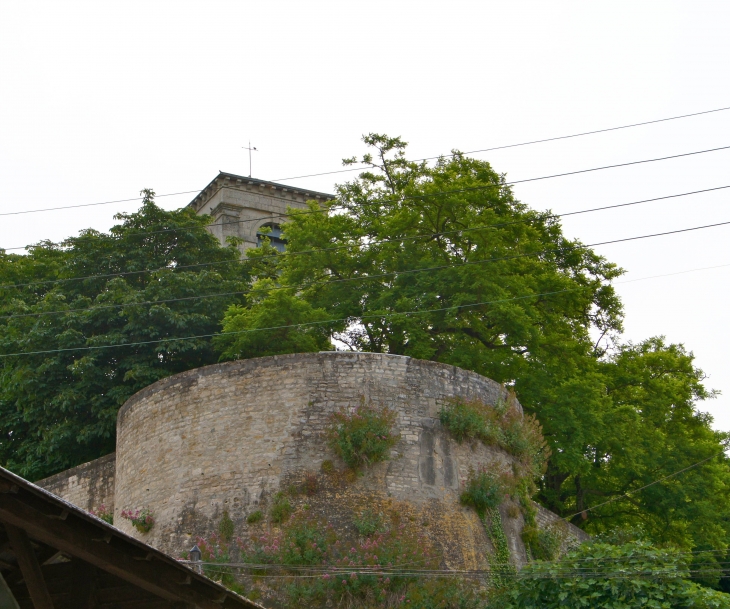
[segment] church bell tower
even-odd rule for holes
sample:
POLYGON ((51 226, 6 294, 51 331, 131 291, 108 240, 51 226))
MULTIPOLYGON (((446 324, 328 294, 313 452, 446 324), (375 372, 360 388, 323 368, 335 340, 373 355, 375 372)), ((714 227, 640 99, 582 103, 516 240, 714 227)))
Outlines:
POLYGON ((234 236, 244 240, 240 248, 243 254, 248 249, 259 246, 263 233, 261 229, 270 228, 267 235, 273 245, 282 251, 284 246, 280 225, 286 220, 287 207, 306 209, 308 200, 314 200, 321 203, 334 199, 333 195, 289 186, 234 174, 220 172, 193 200, 189 205, 200 215, 207 214, 211 216, 210 232, 224 245, 227 237, 234 236))

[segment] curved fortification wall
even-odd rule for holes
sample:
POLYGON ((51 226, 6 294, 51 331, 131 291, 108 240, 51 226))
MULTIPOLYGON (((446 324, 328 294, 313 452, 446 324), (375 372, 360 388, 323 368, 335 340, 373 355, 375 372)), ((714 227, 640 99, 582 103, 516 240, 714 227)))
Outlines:
MULTIPOLYGON (((398 356, 363 353, 324 352, 244 360, 192 370, 157 382, 129 399, 119 413, 115 491, 115 525, 173 555, 179 555, 193 544, 197 535, 212 534, 224 510, 233 518, 238 536, 247 533, 246 516, 259 509, 265 513, 274 494, 301 480, 307 472, 323 480, 316 496, 306 498, 306 508, 346 527, 347 515, 367 507, 398 510, 421 522, 440 548, 447 566, 475 568, 486 566, 490 546, 481 523, 472 510, 459 505, 459 489, 472 467, 508 468, 511 457, 499 449, 455 443, 441 427, 437 416, 440 406, 455 396, 492 404, 507 397, 503 386, 479 375, 450 366, 398 356), (401 436, 388 461, 376 465, 346 485, 327 485, 321 466, 324 460, 337 462, 324 437, 330 414, 344 407, 355 407, 363 401, 389 407, 397 413, 396 429, 401 436), (121 510, 150 507, 157 522, 148 534, 139 534, 120 516, 121 510)), ((521 563, 525 554, 519 534, 523 519, 504 507, 503 520, 514 560, 521 563)))

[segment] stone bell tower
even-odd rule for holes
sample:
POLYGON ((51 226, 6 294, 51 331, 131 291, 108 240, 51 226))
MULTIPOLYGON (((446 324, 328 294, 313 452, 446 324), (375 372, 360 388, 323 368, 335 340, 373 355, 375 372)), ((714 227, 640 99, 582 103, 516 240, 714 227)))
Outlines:
POLYGON ((211 225, 208 229, 224 244, 227 237, 234 236, 243 239, 241 251, 259 246, 263 228, 268 226, 271 230, 268 234, 273 246, 283 250, 284 242, 281 238, 280 224, 284 221, 288 207, 306 209, 306 201, 313 200, 323 202, 333 199, 333 195, 284 185, 228 173, 220 172, 193 200, 189 205, 200 215, 207 214, 211 216, 211 225))

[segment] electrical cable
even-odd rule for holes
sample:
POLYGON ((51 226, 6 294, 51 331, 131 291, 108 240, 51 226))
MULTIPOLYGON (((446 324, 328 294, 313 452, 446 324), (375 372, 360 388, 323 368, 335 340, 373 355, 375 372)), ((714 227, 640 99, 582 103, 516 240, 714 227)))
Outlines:
MULTIPOLYGON (((647 163, 656 162, 719 151, 727 150, 730 146, 725 146, 708 149, 637 161, 627 162, 580 170, 524 179, 504 183, 501 185, 511 185, 580 174, 647 163)), ((131 199, 85 204, 65 206, 32 210, 24 210, 12 212, 1 212, 0 216, 5 216, 44 212, 91 206, 100 205, 137 200, 141 200, 144 197, 139 197, 131 199)), ((177 194, 183 194, 201 191, 184 191, 177 193, 171 193, 155 196, 173 196, 177 194)))
MULTIPOLYGON (((730 185, 722 186, 630 202, 559 214, 546 214, 541 218, 560 217, 624 207, 651 202, 703 193, 730 188, 730 185)), ((74 277, 19 284, 8 284, 0 285, 0 289, 27 287, 52 283, 59 283, 87 279, 96 279, 131 275, 168 270, 172 267, 167 266, 144 270, 74 277)), ((487 230, 492 228, 527 222, 527 219, 518 221, 457 230, 410 237, 397 237, 389 239, 375 240, 366 245, 435 237, 441 235, 460 233, 478 230, 487 230)), ((287 252, 275 255, 258 257, 257 260, 272 258, 277 258, 283 255, 299 255, 350 248, 355 246, 355 244, 328 247, 298 252, 287 252)), ((174 267, 175 270, 245 262, 246 260, 235 259, 212 263, 204 263, 189 265, 178 265, 174 267)), ((134 233, 140 235, 156 233, 151 233, 134 233)), ((192 227, 185 229, 170 229, 173 230, 186 230, 192 227)), ((311 212, 301 212, 302 215, 311 212)))
MULTIPOLYGON (((722 108, 665 118, 647 121, 614 127, 595 130, 568 135, 528 141, 520 143, 505 145, 458 153, 464 155, 481 153, 548 142, 567 139, 625 129, 642 126, 696 116, 730 110, 730 106, 722 108)), ((368 169, 367 165, 361 167, 297 176, 292 176, 285 178, 277 178, 271 181, 290 180, 336 174, 355 171, 360 171, 368 169)), ((414 162, 426 161, 455 156, 454 154, 445 154, 443 155, 426 157, 418 159, 414 159, 414 162)))
POLYGON ((206 562, 188 563, 190 565, 199 565, 212 572, 226 573, 231 568, 242 570, 247 569, 258 571, 280 567, 291 572, 284 574, 255 573, 256 578, 321 578, 326 575, 341 577, 356 575, 373 575, 392 578, 445 577, 485 577, 496 576, 523 580, 528 579, 579 579, 583 578, 622 579, 631 579, 639 577, 656 577, 686 579, 694 575, 718 575, 719 568, 687 569, 681 567, 649 568, 634 570, 629 567, 587 572, 566 568, 565 570, 542 573, 530 571, 526 573, 512 571, 508 568, 487 570, 414 570, 394 572, 377 569, 364 570, 356 568, 337 571, 330 569, 305 569, 299 570, 287 565, 279 565, 271 564, 265 565, 227 564, 206 562))
MULTIPOLYGON (((286 325, 229 332, 212 333, 185 337, 170 337, 159 339, 111 345, 97 345, 37 351, 0 354, 0 358, 4 358, 25 355, 41 355, 74 351, 90 351, 111 348, 128 347, 216 337, 220 336, 237 335, 265 331, 347 322, 355 317, 361 320, 370 319, 384 319, 396 316, 407 316, 464 309, 472 307, 520 300, 569 292, 583 289, 587 286, 580 287, 496 300, 443 307, 434 309, 372 314, 286 325)), ((630 238, 605 242, 603 244, 627 241, 698 229, 695 228, 630 238)), ((451 268, 452 264, 447 266, 434 268, 451 268)), ((730 224, 729 221, 721 224, 730 224)), ((400 271, 402 273, 411 271, 400 271)))
MULTIPOLYGON (((347 322, 356 316, 348 317, 317 321, 227 332, 212 333, 185 337, 175 337, 110 345, 98 345, 26 352, 20 352, 5 354, 0 354, 0 358, 4 358, 25 355, 42 355, 74 351, 90 351, 110 348, 129 347, 152 344, 167 343, 178 341, 194 340, 214 337, 245 334, 265 331, 286 329, 347 322)), ((458 305, 436 309, 407 311, 382 314, 372 314, 357 316, 360 319, 383 319, 395 316, 405 316, 454 310, 490 304, 494 304, 567 292, 583 288, 574 288, 518 297, 458 305)))
MULTIPOLYGON (((380 574, 420 573, 488 573, 489 570, 418 569, 414 568, 405 569, 401 566, 391 566, 375 564, 356 564, 347 566, 322 564, 316 565, 289 565, 277 563, 266 563, 199 561, 180 560, 184 564, 192 564, 215 565, 223 567, 239 567, 253 569, 262 569, 275 568, 293 571, 339 573, 362 572, 374 572, 380 574)), ((625 556, 618 556, 614 557, 593 557, 585 559, 578 559, 539 561, 543 565, 565 565, 571 572, 584 573, 593 573, 602 572, 592 566, 587 567, 573 566, 577 563, 598 561, 607 564, 610 570, 616 570, 609 563, 620 563, 631 559, 625 556)), ((730 561, 714 561, 712 562, 692 563, 693 570, 714 570, 729 565, 730 561)), ((659 561, 678 558, 679 554, 673 552, 669 554, 665 554, 653 557, 642 557, 642 560, 649 561, 653 559, 659 561)), ((603 573, 609 570, 603 567, 603 573)))
MULTIPOLYGON (((133 198, 83 204, 79 204, 64 206, 40 209, 16 211, 17 212, 6 212, 0 213, 0 216, 6 216, 19 215, 31 213, 36 213, 53 211, 65 209, 79 208, 104 205, 127 202, 138 201, 143 199, 143 197, 137 197, 133 198)), ((190 191, 183 191, 174 193, 158 194, 155 197, 165 197, 186 194, 199 193, 201 190, 192 190, 190 191)))
MULTIPOLYGON (((499 258, 488 258, 484 260, 475 260, 466 262, 414 269, 408 269, 373 275, 366 275, 316 281, 294 286, 276 286, 267 290, 253 289, 194 296, 186 296, 161 300, 156 300, 108 305, 95 305, 78 309, 61 309, 53 311, 44 311, 33 313, 15 313, 8 315, 0 315, 0 319, 10 319, 30 317, 42 317, 48 315, 121 308, 214 298, 220 298, 228 296, 241 296, 252 293, 271 292, 275 290, 300 290, 310 288, 316 285, 328 285, 353 281, 369 281, 402 275, 442 270, 516 259, 563 251, 570 248, 551 248, 523 254, 516 254, 499 258)), ((730 224, 730 221, 709 225, 666 232, 601 242, 584 245, 572 245, 577 249, 584 249, 628 241, 658 237, 730 224)), ((689 271, 667 274, 674 275, 689 271)), ((573 290, 582 289, 586 286, 582 286, 573 290)), ((718 268, 724 264, 717 267, 704 267, 707 268, 718 268)), ((631 283, 627 281, 617 283, 631 283)), ((636 279, 631 281, 640 281, 636 279)))
POLYGON ((628 491, 619 496, 613 498, 597 505, 587 508, 569 516, 564 517, 563 520, 568 521, 573 518, 587 512, 598 508, 619 500, 623 499, 670 478, 687 471, 721 455, 725 454, 724 450, 693 464, 636 489, 628 491))
MULTIPOLYGON (((555 218, 582 214, 610 209, 625 207, 662 200, 677 198, 721 190, 730 188, 730 185, 716 187, 646 199, 625 203, 599 207, 560 214, 545 213, 542 218, 555 218)), ((187 231, 198 227, 197 225, 153 231, 130 233, 125 233, 124 237, 141 236, 187 231)), ((238 225, 250 222, 260 222, 261 218, 227 222, 223 225, 219 224, 207 224, 203 228, 212 228, 218 226, 238 225)), ((431 236, 450 234, 478 230, 485 227, 479 227, 471 229, 461 229, 454 231, 435 233, 431 236)), ((0 248, 0 250, 9 251, 32 248, 35 244, 5 248, 0 248)), ((376 242, 385 242, 405 239, 429 237, 428 236, 394 238, 389 240, 380 240, 376 242)), ((297 216, 313 213, 321 213, 323 210, 307 211, 296 211, 297 216)), ((502 226, 526 222, 530 220, 520 220, 515 222, 490 225, 491 226, 502 226)), ((455 191, 440 191, 427 196, 433 196, 446 193, 451 194, 455 191)), ((315 251, 326 251, 350 246, 339 246, 339 248, 320 248, 315 251)), ((291 215, 281 215, 276 218, 287 218, 291 215)), ((294 252, 293 255, 299 255, 303 252, 294 252)), ((379 203, 383 200, 370 202, 371 203, 379 203)), ((409 200, 408 196, 400 200, 409 200)), ((268 220, 273 218, 264 218, 268 220)))

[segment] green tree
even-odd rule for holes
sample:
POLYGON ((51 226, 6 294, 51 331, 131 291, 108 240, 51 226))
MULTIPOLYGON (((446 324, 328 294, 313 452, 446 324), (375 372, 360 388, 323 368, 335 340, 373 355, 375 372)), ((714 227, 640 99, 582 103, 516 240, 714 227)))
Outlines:
POLYGON ((701 383, 705 374, 694 365, 694 357, 680 345, 666 344, 662 338, 653 338, 637 344, 620 346, 601 366, 608 404, 601 424, 605 431, 599 439, 583 448, 591 464, 569 477, 559 492, 571 498, 570 509, 580 511, 583 507, 621 498, 589 512, 590 530, 597 532, 613 527, 641 526, 647 536, 657 542, 674 544, 689 549, 700 542, 720 549, 728 544, 727 513, 726 506, 730 491, 730 474, 721 449, 727 445, 728 434, 712 430, 710 417, 696 408, 696 402, 713 396, 701 383), (640 488, 688 467, 687 471, 636 492, 640 488), (699 466, 690 467, 704 460, 699 466))
POLYGON ((589 332, 593 326, 608 334, 621 328, 621 306, 608 282, 621 271, 577 242, 565 239, 554 216, 535 212, 515 200, 510 189, 489 164, 456 154, 450 161, 440 160, 434 168, 405 160, 405 144, 397 138, 373 135, 364 139, 378 150, 378 163, 368 154, 363 159, 374 167, 357 180, 339 187, 339 199, 323 214, 313 202, 309 212, 293 212, 285 228, 287 251, 279 257, 276 281, 292 295, 342 321, 331 326, 336 339, 354 349, 400 354, 457 364, 505 382, 519 378, 545 348, 574 359, 583 355, 591 348, 589 332), (432 313, 411 315, 410 311, 440 309, 432 313))
POLYGON ((208 220, 189 209, 167 212, 154 204, 152 191, 144 191, 144 202, 139 212, 115 216, 121 222, 106 233, 89 230, 58 245, 46 242, 30 248, 26 256, 0 253, 0 463, 32 480, 114 451, 116 412, 130 395, 165 376, 218 361, 218 356, 207 336, 219 331, 223 313, 230 304, 245 302, 239 293, 249 286, 248 276, 235 244, 223 248, 204 227, 208 220), (201 339, 178 341, 174 338, 201 335, 201 339), (10 355, 37 351, 34 355, 10 355))
POLYGON ((214 344, 221 350, 221 359, 240 359, 290 353, 310 352, 332 349, 328 328, 329 324, 324 323, 328 318, 327 312, 321 309, 315 309, 307 302, 293 295, 290 290, 277 289, 272 279, 264 278, 255 283, 248 298, 249 302, 246 306, 238 305, 231 305, 225 316, 222 335, 214 338, 214 344))

